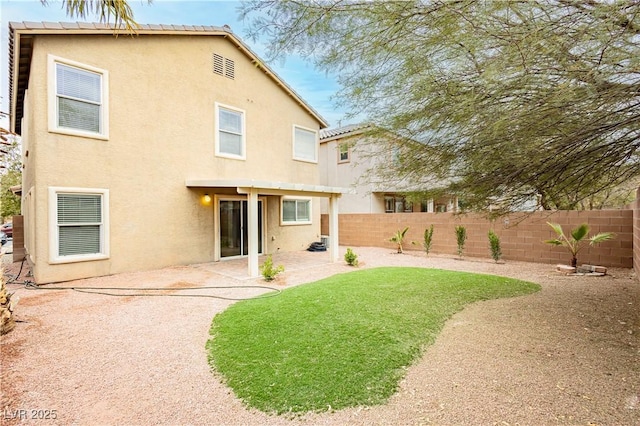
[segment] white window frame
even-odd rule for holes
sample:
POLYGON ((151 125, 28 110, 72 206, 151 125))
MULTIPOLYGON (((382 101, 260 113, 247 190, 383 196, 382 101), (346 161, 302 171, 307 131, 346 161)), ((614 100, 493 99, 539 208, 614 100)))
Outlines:
POLYGON ((312 224, 313 213, 312 210, 312 197, 307 197, 283 196, 280 202, 280 222, 282 226, 293 225, 307 225, 312 224), (296 221, 284 221, 284 204, 287 200, 288 202, 295 201, 296 203, 296 221), (297 202, 304 202, 308 203, 309 215, 309 220, 298 220, 297 215, 297 202))
POLYGON ((338 163, 349 163, 351 158, 351 148, 348 142, 344 142, 340 143, 339 141, 337 148, 338 159, 338 163), (346 155, 346 159, 342 159, 341 155, 344 151, 343 152, 342 147, 346 147, 346 155))
POLYGON ((216 102, 215 107, 215 156, 240 160, 246 160, 246 112, 242 109, 216 102), (220 110, 222 109, 234 112, 239 113, 241 117, 241 155, 237 155, 220 151, 220 110))
POLYGON ((49 187, 49 262, 54 264, 65 263, 100 260, 108 259, 110 255, 109 240, 109 189, 62 187, 49 187), (76 194, 99 195, 103 198, 101 204, 102 210, 101 215, 102 221, 100 225, 100 244, 101 248, 99 253, 63 256, 59 254, 59 243, 57 198, 58 194, 76 194))
POLYGON ((52 55, 48 55, 48 128, 49 132, 86 137, 96 139, 109 140, 109 100, 108 96, 109 90, 109 84, 108 71, 62 58, 52 55), (78 129, 63 127, 58 126, 57 77, 56 65, 58 64, 88 72, 96 73, 101 75, 101 91, 100 114, 100 132, 94 132, 78 129))
POLYGON ((293 159, 295 160, 318 164, 318 144, 319 146, 318 132, 317 130, 297 125, 294 125, 292 129, 292 141, 293 139, 292 147, 293 159), (314 158, 312 159, 297 157, 296 154, 296 129, 298 129, 309 132, 314 134, 315 138, 314 147, 314 158))

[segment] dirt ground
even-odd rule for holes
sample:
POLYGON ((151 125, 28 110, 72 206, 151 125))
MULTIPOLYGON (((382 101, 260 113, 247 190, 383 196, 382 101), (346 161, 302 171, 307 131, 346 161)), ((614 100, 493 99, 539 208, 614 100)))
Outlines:
MULTIPOLYGON (((606 277, 564 276, 554 271, 554 266, 516 262, 497 264, 485 259, 459 259, 415 253, 399 255, 382 248, 354 248, 363 268, 387 265, 430 267, 495 274, 528 280, 542 285, 541 292, 521 297, 480 302, 470 305, 449 319, 437 340, 407 372, 396 393, 385 405, 347 409, 291 418, 270 415, 246 408, 209 370, 205 345, 213 316, 235 302, 221 298, 109 296, 66 290, 28 290, 18 283, 8 285, 19 297, 16 329, 1 340, 1 424, 122 425, 210 425, 214 424, 273 425, 372 425, 640 425, 640 283, 631 270, 613 268, 606 277)), ((260 279, 238 280, 226 272, 233 263, 185 266, 76 281, 46 287, 163 287, 178 295, 180 287, 225 286, 196 292, 228 298, 250 297, 266 290, 246 287, 266 284, 260 279)), ((274 256, 275 264, 284 263, 286 270, 272 287, 285 288, 353 269, 342 263, 326 264, 326 254, 304 252, 274 256)), ((9 273, 15 274, 19 265, 13 264, 9 273)))

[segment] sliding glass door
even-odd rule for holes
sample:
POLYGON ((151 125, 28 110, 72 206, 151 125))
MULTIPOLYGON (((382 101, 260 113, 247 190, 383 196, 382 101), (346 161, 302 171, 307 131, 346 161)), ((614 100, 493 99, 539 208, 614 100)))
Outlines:
MULTIPOLYGON (((244 256, 248 255, 248 225, 247 200, 227 199, 221 199, 219 202, 219 213, 220 233, 219 238, 220 258, 231 257, 244 256)), ((258 200, 258 253, 262 253, 263 239, 263 211, 262 200, 258 200)))

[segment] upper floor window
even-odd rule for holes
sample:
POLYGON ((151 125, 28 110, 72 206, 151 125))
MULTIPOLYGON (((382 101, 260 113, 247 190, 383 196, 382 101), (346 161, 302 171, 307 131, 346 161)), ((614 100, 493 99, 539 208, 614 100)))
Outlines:
POLYGON ((313 130, 304 128, 298 126, 294 126, 293 159, 311 162, 317 162, 317 132, 313 130))
POLYGON ((216 155, 231 158, 242 159, 246 159, 245 148, 245 134, 244 111, 234 108, 216 103, 216 155))
POLYGON ((350 148, 348 143, 340 143, 338 146, 338 162, 340 163, 349 162, 350 158, 350 148))
POLYGON ((108 105, 107 101, 108 85, 108 75, 107 71, 59 58, 49 55, 49 130, 53 132, 104 139, 108 139, 108 105))

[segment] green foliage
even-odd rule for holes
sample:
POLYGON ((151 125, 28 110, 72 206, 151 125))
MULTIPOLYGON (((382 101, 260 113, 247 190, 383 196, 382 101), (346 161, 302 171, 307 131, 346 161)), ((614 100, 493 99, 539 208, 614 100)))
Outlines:
POLYGON ((358 266, 358 262, 357 258, 358 258, 357 254, 355 254, 351 248, 347 248, 344 258, 348 265, 353 266, 358 266))
POLYGON ((266 281, 270 281, 274 280, 276 276, 280 273, 284 271, 284 266, 282 265, 275 267, 274 266, 272 258, 272 255, 268 255, 264 262, 260 267, 260 271, 266 281))
POLYGON ((499 236, 492 230, 488 230, 488 236, 491 254, 491 255, 495 262, 498 262, 501 258, 502 255, 499 236))
POLYGON ((457 252, 460 257, 462 257, 466 240, 467 238, 466 229, 465 227, 461 225, 456 225, 455 228, 456 237, 457 245, 457 252))
POLYGON ((279 296, 238 302, 214 318, 207 347, 210 364, 237 396, 249 406, 270 413, 299 413, 383 404, 395 393, 407 367, 417 360, 424 349, 435 341, 446 320, 469 304, 476 301, 529 294, 539 290, 539 285, 502 277, 422 268, 398 268, 391 267, 359 270, 284 290, 279 296))
POLYGON ((14 170, 7 170, 0 178, 0 216, 5 219, 15 215, 21 214, 21 200, 19 196, 13 194, 10 189, 13 186, 21 184, 21 172, 14 170))
POLYGON ((406 227, 405 229, 401 231, 399 230, 388 240, 397 244, 397 253, 403 253, 403 245, 405 236, 409 228, 410 227, 406 227))
MULTIPOLYGON (((127 0, 64 0, 63 4, 66 10, 66 14, 71 18, 76 17, 86 19, 90 16, 94 16, 102 23, 109 24, 112 19, 116 28, 123 28, 134 33, 138 25, 134 19, 134 14, 127 0)), ((42 5, 48 5, 49 0, 41 0, 42 5)), ((150 5, 152 0, 147 0, 150 5)))
POLYGON ((640 116, 638 112, 640 4, 637 0, 603 1, 415 1, 348 2, 341 0, 312 1, 258 0, 243 3, 242 14, 250 24, 250 36, 265 37, 271 59, 293 53, 302 55, 327 72, 337 73, 341 89, 337 96, 339 103, 371 125, 372 134, 386 141, 378 158, 399 158, 376 170, 378 181, 387 183, 448 182, 443 190, 461 197, 469 209, 486 210, 490 205, 494 212, 503 213, 533 201, 546 209, 566 209, 591 206, 591 201, 608 197, 603 194, 640 175, 640 116), (401 147, 389 142, 389 133, 401 147))
POLYGON ((22 176, 21 171, 22 167, 21 158, 21 150, 18 137, 4 128, 0 129, 0 162, 3 169, 0 178, 0 216, 5 220, 10 217, 21 213, 21 201, 20 197, 13 194, 10 188, 13 186, 20 185, 22 176))
MULTIPOLYGON (((548 225, 553 229, 557 236, 557 238, 544 241, 547 244, 566 247, 572 257, 570 266, 577 267, 577 253, 584 247, 585 239, 589 232, 589 226, 586 224, 582 224, 571 231, 569 238, 565 235, 561 225, 547 222, 548 225)), ((604 232, 591 236, 588 240, 591 246, 614 238, 615 234, 611 232, 604 232)))
POLYGON ((426 252, 427 257, 429 253, 432 245, 432 241, 434 229, 434 227, 432 223, 429 228, 425 229, 424 234, 423 246, 426 252))

